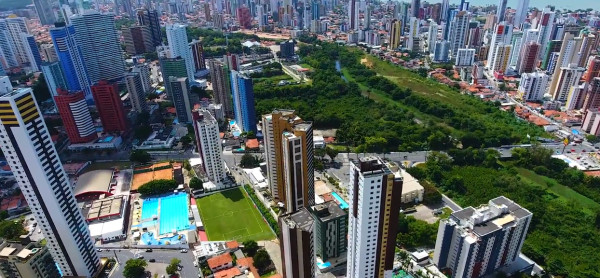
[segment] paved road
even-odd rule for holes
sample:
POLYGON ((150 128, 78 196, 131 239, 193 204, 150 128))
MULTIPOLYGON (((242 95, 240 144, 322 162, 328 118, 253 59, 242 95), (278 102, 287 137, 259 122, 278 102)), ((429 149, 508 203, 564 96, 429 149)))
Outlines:
POLYGON ((442 202, 448 207, 454 211, 457 211, 462 209, 462 208, 447 196, 443 194, 442 195, 442 202))
POLYGON ((99 256, 104 257, 116 257, 119 262, 118 269, 115 270, 111 278, 124 278, 123 273, 123 269, 126 261, 130 259, 134 258, 135 254, 139 253, 143 255, 145 260, 155 259, 157 263, 164 263, 169 264, 172 258, 177 258, 181 260, 182 270, 180 271, 181 277, 189 278, 198 277, 198 268, 193 265, 194 258, 192 252, 182 253, 177 250, 166 250, 154 249, 153 252, 145 252, 145 250, 137 249, 123 249, 113 250, 98 252, 99 256))

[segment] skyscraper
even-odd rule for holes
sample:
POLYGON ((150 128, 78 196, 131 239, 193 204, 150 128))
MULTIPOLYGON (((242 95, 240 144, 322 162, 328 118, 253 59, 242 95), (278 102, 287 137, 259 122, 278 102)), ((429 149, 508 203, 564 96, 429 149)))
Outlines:
POLYGON ((40 71, 40 67, 42 63, 41 55, 36 42, 34 36, 26 33, 21 33, 22 46, 26 54, 30 69, 35 72, 40 71))
POLYGON ((348 18, 349 22, 348 29, 351 30, 355 30, 355 31, 359 30, 359 2, 355 0, 349 0, 348 3, 348 18))
POLYGON ((9 33, 8 29, 8 25, 6 20, 0 20, 0 66, 5 69, 7 69, 20 66, 19 62, 17 61, 16 50, 15 50, 12 42, 12 38, 9 33))
POLYGON ((217 189, 219 189, 223 186, 223 182, 225 178, 225 170, 223 165, 221 141, 219 134, 219 129, 218 122, 208 110, 200 109, 192 112, 194 126, 196 139, 197 149, 202 159, 202 168, 210 180, 217 185, 217 189))
POLYGON ((122 29, 122 33, 126 49, 125 49, 128 54, 135 55, 143 54, 149 52, 153 52, 154 50, 151 33, 148 26, 134 26, 128 27, 124 26, 122 29))
MULTIPOLYGON (((400 45, 401 38, 402 34, 402 24, 400 20, 394 19, 391 24, 391 29, 389 33, 390 35, 390 48, 393 49, 397 49, 400 45)), ((427 43, 432 43, 430 42, 429 42, 427 43)))
POLYGON ((152 38, 153 46, 157 46, 162 44, 163 40, 162 39, 160 23, 158 11, 154 10, 150 10, 138 9, 137 12, 137 24, 144 26, 148 26, 152 38))
POLYGON ((350 167, 349 197, 350 205, 348 212, 349 216, 347 262, 346 278, 363 278, 390 277, 393 267, 398 218, 403 182, 402 178, 395 176, 379 157, 364 157, 357 160, 350 167))
POLYGON ((411 17, 420 18, 420 0, 412 0, 411 5, 411 17))
POLYGON ((229 79, 229 75, 228 71, 223 64, 219 61, 215 59, 212 59, 208 61, 209 67, 211 80, 214 96, 215 101, 217 104, 221 104, 226 115, 231 116, 233 115, 232 100, 231 89, 229 79))
POLYGON ((542 50, 540 53, 540 58, 542 53, 546 53, 546 50, 548 46, 548 43, 551 39, 551 35, 554 28, 556 13, 550 8, 544 8, 542 12, 540 20, 537 25, 537 28, 539 31, 538 43, 542 46, 542 50))
POLYGON ((85 97, 89 102, 93 101, 90 88, 90 83, 79 45, 75 37, 75 28, 71 25, 68 26, 61 22, 55 24, 55 27, 50 29, 50 34, 52 38, 55 48, 62 70, 67 82, 67 89, 74 91, 84 91, 85 97))
POLYGON ((438 26, 435 22, 431 22, 428 31, 428 37, 427 41, 428 49, 429 53, 433 53, 435 48, 435 42, 436 42, 438 38, 439 24, 438 26))
POLYGON ((120 96, 117 83, 110 83, 106 80, 102 80, 91 87, 94 100, 103 128, 103 132, 116 133, 125 133, 128 128, 127 119, 120 96))
POLYGON ((53 62, 42 63, 41 70, 44 76, 45 81, 47 85, 51 95, 53 96, 57 95, 57 88, 68 89, 67 82, 59 62, 57 61, 53 62))
POLYGON ((58 57, 56 53, 56 51, 53 44, 49 43, 47 44, 42 44, 40 47, 40 48, 44 61, 49 62, 51 62, 58 61, 58 57))
POLYGON ((0 147, 4 154, 11 154, 6 157, 9 164, 39 226, 47 241, 47 245, 55 261, 65 276, 78 276, 91 277, 99 268, 99 261, 86 223, 76 203, 71 185, 59 159, 55 148, 30 88, 17 90, 0 96, 0 133, 5 141, 0 147))
POLYGON ((249 7, 244 6, 237 8, 237 19, 239 24, 241 28, 245 29, 249 29, 253 26, 251 25, 252 21, 252 18, 249 7))
MULTIPOLYGON (((493 64, 496 57, 496 53, 499 44, 508 45, 510 46, 512 35, 512 29, 513 29, 512 25, 501 22, 496 27, 495 31, 492 35, 491 41, 489 45, 489 50, 487 63, 487 67, 491 69, 493 64)), ((503 50, 507 50, 504 47, 503 50)), ((510 53, 507 55, 510 56, 510 53)))
POLYGON ((283 278, 310 278, 315 277, 315 261, 313 243, 313 229, 314 221, 309 211, 305 208, 301 208, 300 210, 279 216, 279 225, 281 233, 280 237, 283 272, 283 278))
POLYGON ((206 69, 206 65, 205 61, 204 52, 202 41, 193 39, 190 45, 189 43, 191 49, 193 62, 195 71, 205 70, 206 69))
POLYGON ((468 31, 470 17, 468 12, 460 11, 454 18, 450 23, 450 32, 449 39, 451 50, 451 54, 453 57, 457 55, 458 49, 465 48, 467 31, 468 31))
POLYGON ((511 45, 507 45, 503 43, 501 43, 496 46, 496 51, 494 51, 494 56, 492 59, 492 64, 488 67, 492 73, 496 73, 503 74, 507 71, 512 47, 511 45))
POLYGON ((314 231, 315 255, 319 256, 324 262, 336 257, 344 256, 347 249, 347 236, 348 214, 334 201, 330 201, 315 205, 309 208, 314 220, 314 231))
POLYGON ((233 100, 233 107, 236 123, 243 131, 247 132, 252 131, 256 134, 257 130, 256 123, 256 118, 254 100, 254 95, 252 79, 236 71, 231 71, 231 84, 233 100))
POLYGON ((556 80, 554 78, 550 87, 549 92, 553 96, 553 100, 556 100, 564 102, 566 101, 569 92, 573 86, 578 86, 581 78, 586 68, 584 68, 572 65, 568 67, 562 67, 555 72, 556 80))
POLYGON ((192 105, 189 99, 189 89, 190 87, 188 79, 185 77, 176 77, 170 76, 168 80, 170 89, 172 90, 172 100, 176 110, 177 118, 180 123, 188 123, 192 121, 192 105))
POLYGON ((103 79, 111 81, 122 78, 125 71, 125 63, 123 57, 118 35, 115 29, 115 20, 113 14, 104 14, 93 11, 86 11, 85 13, 72 16, 70 20, 76 32, 75 33, 90 83, 94 84, 103 79))
POLYGON ((300 208, 314 205, 313 139, 312 123, 303 121, 293 110, 275 110, 270 114, 262 115, 262 127, 267 165, 268 183, 273 198, 284 204, 288 212, 293 212, 300 208))
POLYGON ((498 19, 498 22, 503 22, 505 19, 506 10, 507 6, 507 0, 499 0, 497 7, 496 15, 498 19))
POLYGON ((527 101, 538 101, 542 100, 548 86, 549 76, 542 72, 534 72, 532 73, 526 73, 522 74, 520 83, 518 89, 518 93, 522 100, 527 101))
POLYGON ((409 21, 409 30, 408 39, 407 43, 406 48, 412 51, 418 51, 419 47, 418 45, 419 37, 419 19, 415 17, 411 17, 409 21))
POLYGON ((600 77, 600 56, 593 56, 591 57, 590 57, 588 62, 586 72, 584 76, 584 81, 589 83, 590 82, 596 77, 600 77))
POLYGON ((228 53, 224 55, 223 56, 223 62, 226 68, 229 70, 239 71, 240 69, 240 57, 236 54, 228 53))
POLYGON ((163 58, 159 60, 160 64, 163 81, 165 85, 165 88, 167 92, 167 96, 171 99, 173 98, 172 91, 169 80, 170 77, 177 77, 175 78, 183 77, 187 77, 188 72, 187 71, 186 63, 184 59, 180 57, 175 58, 163 58))
POLYGON ((519 0, 521 1, 517 1, 517 6, 513 24, 515 26, 520 28, 521 24, 524 23, 527 18, 529 7, 529 0, 519 0))
POLYGON ((71 144, 86 143, 91 141, 97 138, 96 130, 82 91, 73 92, 69 93, 66 89, 59 88, 57 90, 57 94, 54 98, 56 106, 62 120, 64 128, 71 144))
POLYGON ((472 66, 474 62, 475 53, 475 49, 468 49, 462 48, 457 51, 457 54, 455 58, 455 66, 472 66))
POLYGON ((166 24, 166 33, 170 51, 171 57, 174 58, 180 57, 185 60, 187 76, 190 81, 194 79, 194 63, 188 41, 186 30, 187 26, 182 24, 166 24))
POLYGON ((519 58, 519 62, 517 65, 517 70, 519 74, 526 73, 530 73, 534 71, 538 63, 538 52, 541 48, 539 44, 535 41, 531 41, 523 46, 523 49, 519 58))
POLYGON ((126 73, 124 79, 133 111, 140 113, 148 110, 148 106, 146 100, 146 92, 143 87, 141 74, 138 72, 129 72, 131 73, 126 73))
POLYGON ((531 212, 503 196, 488 201, 488 205, 476 208, 468 207, 452 213, 450 217, 440 221, 434 254, 434 262, 441 270, 447 269, 452 273, 452 277, 480 277, 488 275, 498 269, 515 261, 519 255, 532 218, 531 212), (461 250, 456 252, 452 250, 461 250))
POLYGON ((0 19, 0 32, 6 32, 6 36, 7 42, 12 49, 12 51, 15 56, 18 65, 24 65, 28 63, 29 59, 26 51, 26 47, 22 39, 21 34, 23 33, 28 34, 29 32, 26 22, 26 19, 23 17, 9 17, 4 19, 0 19))
POLYGON ((52 5, 52 1, 46 0, 33 0, 34 5, 39 18, 42 25, 52 25, 55 23, 56 19, 53 9, 52 5))

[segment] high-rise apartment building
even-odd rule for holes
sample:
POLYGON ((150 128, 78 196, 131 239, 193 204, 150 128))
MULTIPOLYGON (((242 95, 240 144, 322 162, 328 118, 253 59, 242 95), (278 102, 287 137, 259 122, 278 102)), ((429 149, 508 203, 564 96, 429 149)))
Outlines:
POLYGON ((166 33, 169 46, 170 53, 172 58, 181 57, 185 61, 187 76, 189 80, 194 80, 194 63, 188 41, 187 32, 186 34, 187 25, 179 24, 166 24, 166 33))
POLYGON ((223 165, 221 141, 219 134, 219 127, 217 121, 209 111, 204 109, 200 109, 192 112, 196 139, 197 149, 202 159, 202 168, 207 177, 217 186, 217 190, 221 188, 225 179, 225 170, 223 165))
POLYGON ((55 60, 55 62, 42 63, 41 68, 45 81, 52 96, 57 96, 57 88, 67 89, 68 87, 67 81, 65 77, 59 62, 55 60))
POLYGON ((87 101, 92 102, 93 98, 91 94, 90 85, 90 80, 87 73, 79 43, 75 36, 75 28, 71 25, 66 25, 62 22, 56 23, 54 28, 49 29, 62 70, 67 82, 67 89, 73 91, 83 91, 87 101))
POLYGON ((148 111, 148 106, 146 100, 147 95, 142 82, 142 75, 138 72, 125 73, 124 80, 128 92, 130 103, 131 101, 132 110, 138 113, 145 112, 143 111, 148 111))
POLYGON ((389 45, 391 49, 396 49, 400 46, 402 34, 402 23, 400 20, 394 19, 391 24, 391 29, 389 33, 390 35, 389 45))
POLYGON ((542 53, 546 53, 547 47, 549 46, 548 43, 551 39, 551 35, 554 29, 556 13, 552 9, 548 7, 543 9, 541 16, 536 29, 540 30, 539 31, 538 43, 543 47, 540 53, 540 58, 542 53))
POLYGON ((439 27, 441 27, 434 22, 431 22, 428 31, 428 37, 427 41, 428 49, 429 53, 433 53, 435 49, 435 42, 436 42, 438 38, 438 35, 439 27))
POLYGON ((34 36, 26 33, 21 33, 22 46, 27 56, 28 63, 29 67, 32 71, 36 72, 40 71, 40 67, 42 63, 42 59, 36 42, 34 36))
POLYGON ((320 257, 323 262, 333 258, 337 258, 345 255, 347 248, 347 234, 348 216, 346 212, 340 208, 338 204, 334 201, 330 201, 315 205, 309 208, 314 220, 314 231, 315 255, 320 257))
POLYGON ((409 50, 414 51, 418 51, 419 49, 418 43, 419 37, 419 19, 415 17, 411 17, 409 21, 409 30, 408 39, 406 47, 409 50))
POLYGON ((56 53, 56 51, 53 44, 49 43, 47 44, 42 44, 40 47, 41 52, 43 57, 43 60, 47 62, 51 62, 58 61, 58 57, 56 53))
POLYGON ((103 132, 116 133, 125 133, 128 128, 127 117, 120 97, 117 83, 110 83, 105 80, 100 80, 99 82, 91 87, 94 100, 103 128, 103 132))
POLYGON ((411 5, 411 17, 420 18, 420 11, 421 5, 420 0, 412 0, 411 5))
POLYGON ((113 81, 121 78, 125 72, 125 64, 117 32, 115 28, 115 22, 114 15, 110 13, 106 14, 100 13, 93 11, 86 11, 85 13, 72 16, 70 21, 75 29, 75 33, 90 83, 94 84, 101 80, 106 80, 113 81))
POLYGON ((64 128, 71 144, 86 143, 91 141, 97 138, 95 127, 90 112, 86 103, 84 95, 82 91, 73 92, 69 93, 66 89, 59 88, 57 90, 57 94, 54 98, 55 103, 62 120, 64 128))
POLYGON ((566 110, 568 111, 582 108, 587 95, 587 83, 580 84, 582 85, 572 87, 567 98, 565 105, 566 110))
POLYGON ((292 58, 294 55, 295 57, 295 48, 294 50, 295 44, 293 40, 289 40, 287 41, 282 42, 279 44, 280 48, 280 57, 285 59, 292 58))
MULTIPOLYGON (((162 39, 160 22, 159 18, 160 16, 156 10, 142 9, 137 9, 137 21, 138 25, 148 26, 152 38, 153 46, 157 46, 162 44, 163 40, 162 39)), ((145 7, 148 8, 150 7, 145 7)))
POLYGON ((444 40, 438 40, 435 44, 433 61, 438 62, 446 62, 450 60, 449 55, 450 48, 450 44, 448 41, 444 40))
POLYGON ((562 67, 555 73, 556 80, 553 79, 550 86, 549 93, 552 94, 554 100, 565 102, 567 98, 569 92, 573 86, 578 86, 581 78, 586 68, 584 68, 573 66, 568 67, 562 67))
POLYGON ((225 55, 223 55, 223 62, 226 68, 231 71, 239 71, 241 62, 240 61, 240 57, 236 54, 228 53, 225 55))
POLYGON ((583 103, 582 110, 586 111, 587 110, 596 110, 600 109, 600 78, 596 77, 589 84, 586 96, 583 103))
MULTIPOLYGON (((497 57, 496 52, 498 49, 505 50, 504 46, 510 46, 511 42, 512 34, 512 29, 513 29, 512 25, 501 22, 497 25, 495 30, 492 35, 492 38, 489 45, 489 52, 487 58, 487 66, 491 71, 494 61, 497 57), (499 43, 505 45, 501 48, 498 48, 499 43)), ((510 55, 510 51, 507 56, 509 59, 510 55)))
POLYGON ((353 30, 358 31, 359 29, 359 16, 360 4, 358 1, 354 0, 349 0, 348 3, 348 30, 353 30))
POLYGON ((99 270, 99 260, 86 223, 77 205, 69 179, 63 168, 47 128, 35 100, 31 89, 27 88, 14 91, 0 96, 0 134, 5 141, 0 147, 4 154, 8 154, 6 158, 41 230, 47 241, 47 245, 54 260, 64 276, 76 276, 91 277, 99 270))
POLYGON ((189 81, 186 77, 175 77, 171 76, 168 80, 170 84, 169 86, 172 91, 172 100, 176 110, 177 118, 180 123, 188 123, 192 121, 192 104, 189 98, 189 90, 190 86, 189 81))
POLYGON ((215 102, 222 105, 224 112, 227 116, 233 116, 232 99, 231 90, 229 78, 229 72, 222 62, 215 59, 211 59, 208 63, 211 80, 215 102))
POLYGON ((56 21, 56 17, 53 10, 53 1, 45 0, 33 0, 33 4, 35 5, 35 9, 42 25, 53 25, 56 21))
POLYGON ((13 67, 21 66, 17 60, 16 51, 13 44, 12 38, 8 30, 8 25, 6 20, 0 20, 0 66, 4 69, 9 69, 13 67))
POLYGON ((584 76, 584 81, 589 83, 590 82, 596 77, 600 77, 600 56, 591 56, 588 61, 586 72, 584 76))
POLYGON ((23 41, 21 37, 22 33, 28 34, 29 32, 26 21, 25 17, 18 17, 12 16, 4 19, 0 19, 0 32, 4 32, 8 41, 9 46, 10 46, 18 64, 22 66, 29 62, 29 58, 26 51, 26 45, 23 41))
POLYGON ((472 66, 474 62, 475 53, 476 53, 475 49, 458 49, 457 53, 455 57, 455 66, 472 66))
POLYGON ((518 60, 519 62, 517 65, 517 70, 519 74, 530 73, 534 71, 537 66, 538 62, 538 53, 541 47, 537 42, 533 41, 528 43, 523 46, 521 54, 518 60))
POLYGON ((396 177, 380 157, 364 157, 357 160, 350 166, 349 199, 350 204, 349 209, 347 264, 346 278, 362 278, 391 277, 393 269, 399 210, 403 183, 402 177, 396 177))
POLYGON ((434 254, 434 263, 442 270, 447 269, 455 277, 469 278, 490 275, 498 269, 513 262, 518 258, 532 218, 531 212, 505 197, 501 196, 489 201, 488 205, 475 208, 468 207, 453 213, 449 218, 440 221, 434 254))
POLYGON ((256 123, 256 118, 254 100, 254 95, 252 79, 236 71, 231 71, 231 83, 233 102, 233 107, 236 123, 242 131, 252 131, 256 134, 257 130, 256 123))
POLYGON ((58 269, 47 247, 42 245, 38 242, 30 242, 28 238, 27 240, 19 242, 13 242, 5 241, 0 244, 0 272, 0 276, 4 277, 19 278, 27 278, 31 277, 42 278, 49 278, 60 277, 58 269))
POLYGON ((534 72, 532 73, 526 73, 522 74, 520 83, 518 89, 518 93, 522 100, 527 101, 538 101, 542 100, 545 93, 547 89, 549 80, 549 76, 542 72, 534 72))
POLYGON ((252 16, 248 7, 244 6, 237 8, 237 14, 236 12, 238 22, 241 28, 245 29, 249 29, 253 26, 251 25, 252 21, 252 16))
POLYGON ((148 63, 144 63, 142 64, 138 63, 133 66, 131 70, 132 73, 138 73, 140 74, 141 82, 144 92, 149 92, 153 89, 152 86, 152 82, 151 78, 150 67, 148 63))
POLYGON ((497 7, 496 15, 498 19, 498 22, 503 22, 505 19, 506 10, 507 6, 507 0, 499 0, 497 7))
POLYGON ((315 204, 314 198, 313 143, 312 123, 303 121, 293 110, 275 110, 270 114, 262 115, 262 130, 264 138, 265 152, 267 164, 268 183, 273 198, 284 204, 288 212, 292 212, 302 207, 307 207, 315 204))
POLYGON ((313 218, 307 208, 301 208, 300 210, 279 216, 281 254, 284 278, 310 278, 315 277, 315 266, 313 226, 314 224, 313 218))
POLYGON ((522 23, 526 21, 528 15, 529 5, 530 0, 521 0, 517 2, 516 14, 515 14, 513 23, 515 27, 520 27, 522 23))
POLYGON ((450 24, 450 32, 449 39, 451 50, 450 48, 452 57, 454 57, 457 55, 458 49, 465 48, 466 42, 466 37, 469 25, 470 15, 467 11, 459 11, 456 15, 450 24))
POLYGON ((125 49, 128 54, 135 55, 143 54, 149 52, 153 52, 154 50, 151 33, 148 26, 133 26, 129 27, 123 26, 122 30, 122 34, 124 39, 125 49))
POLYGON ((189 45, 191 49, 193 62, 194 66, 194 70, 197 71, 206 70, 206 64, 204 55, 204 51, 202 41, 196 40, 194 39, 189 45))
POLYGON ((167 92, 167 96, 171 99, 173 98, 172 94, 172 90, 169 82, 169 78, 172 77, 180 78, 181 77, 187 77, 188 73, 185 60, 180 57, 175 58, 162 58, 159 60, 163 81, 165 85, 165 88, 167 92))

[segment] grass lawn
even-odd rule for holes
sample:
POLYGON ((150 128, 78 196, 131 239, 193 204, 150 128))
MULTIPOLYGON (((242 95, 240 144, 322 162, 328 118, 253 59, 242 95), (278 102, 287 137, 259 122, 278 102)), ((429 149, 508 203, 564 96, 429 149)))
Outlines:
POLYGON ((195 200, 204 225, 208 239, 212 241, 235 240, 242 242, 249 239, 256 240, 269 240, 274 238, 275 236, 250 199, 240 187, 214 194, 195 200))
POLYGON ((587 212, 591 215, 600 209, 600 204, 599 204, 585 196, 566 186, 561 184, 554 179, 539 175, 534 172, 527 169, 521 168, 516 168, 520 176, 523 180, 528 181, 534 185, 545 189, 550 192, 560 197, 555 200, 559 201, 566 202, 572 201, 582 206, 585 212, 587 212))

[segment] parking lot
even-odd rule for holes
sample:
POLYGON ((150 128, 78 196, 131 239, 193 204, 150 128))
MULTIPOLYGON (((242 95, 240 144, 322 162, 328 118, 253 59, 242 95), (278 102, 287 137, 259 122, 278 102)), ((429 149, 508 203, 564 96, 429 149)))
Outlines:
POLYGON ((124 266, 127 260, 134 258, 137 256, 142 256, 147 262, 153 259, 154 263, 148 263, 149 265, 146 269, 149 271, 158 271, 151 274, 159 273, 158 277, 166 273, 164 268, 169 264, 172 258, 176 258, 180 259, 182 268, 179 273, 181 277, 189 278, 198 277, 198 268, 193 265, 195 258, 191 252, 181 253, 180 250, 157 249, 153 249, 153 252, 145 252, 145 249, 104 249, 98 252, 100 257, 116 258, 118 262, 118 269, 116 269, 111 277, 118 278, 124 278, 123 273, 124 266), (164 264, 161 274, 160 266, 164 264))

